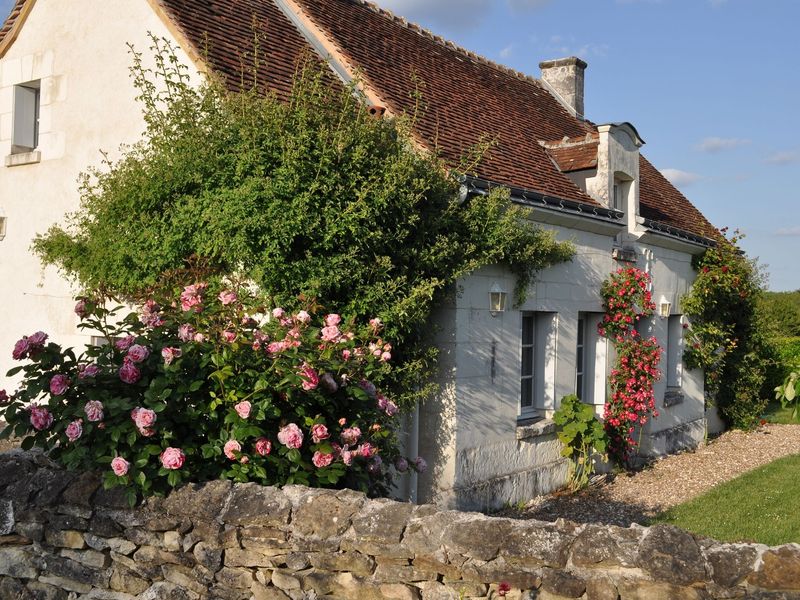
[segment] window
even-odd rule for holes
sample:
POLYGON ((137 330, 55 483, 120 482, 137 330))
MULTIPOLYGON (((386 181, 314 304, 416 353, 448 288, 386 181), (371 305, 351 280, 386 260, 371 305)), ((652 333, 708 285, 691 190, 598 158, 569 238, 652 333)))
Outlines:
POLYGON ((536 313, 523 313, 522 320, 520 366, 520 398, 519 413, 522 418, 537 416, 541 411, 554 410, 555 384, 555 357, 557 322, 557 313, 540 312, 536 313))
POLYGON ((33 81, 27 83, 14 86, 13 91, 13 109, 12 154, 18 154, 31 152, 38 146, 39 130, 40 95, 40 81, 33 81))
POLYGON ((534 393, 535 347, 534 343, 535 337, 535 314, 524 314, 522 318, 522 339, 521 362, 521 385, 520 414, 524 415, 533 413, 534 397, 534 393))
POLYGON ((586 358, 586 319, 584 315, 580 315, 578 320, 577 331, 576 360, 576 379, 575 392, 578 398, 582 400, 586 397, 585 390, 586 358))
POLYGON ((682 384, 682 365, 683 343, 683 332, 682 317, 679 315, 673 315, 668 318, 667 353, 666 383, 668 388, 680 388, 682 384))

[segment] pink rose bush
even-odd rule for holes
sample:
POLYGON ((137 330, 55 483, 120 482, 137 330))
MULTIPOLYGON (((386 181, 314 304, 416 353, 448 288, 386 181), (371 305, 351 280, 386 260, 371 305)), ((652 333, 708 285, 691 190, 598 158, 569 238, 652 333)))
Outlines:
POLYGON ((625 268, 612 273, 600 288, 606 315, 598 326, 598 333, 610 339, 616 348, 616 363, 610 374, 609 383, 611 395, 604 407, 604 427, 609 439, 608 453, 611 458, 623 465, 631 456, 636 447, 636 429, 645 425, 650 418, 659 416, 655 406, 654 384, 661 376, 658 366, 663 352, 655 337, 643 338, 634 327, 640 319, 651 316, 655 308, 650 291, 650 275, 636 268, 625 268))
POLYGON ((395 434, 399 407, 381 387, 391 370, 391 343, 378 337, 384 325, 376 319, 361 326, 334 312, 318 313, 316 307, 272 308, 247 287, 228 283, 223 288, 197 280, 172 292, 171 296, 147 299, 139 310, 125 318, 113 317, 118 311, 90 298, 79 299, 75 309, 84 331, 112 343, 87 347, 83 354, 62 348, 41 331, 19 339, 11 353, 21 363, 10 375, 22 374, 21 389, 12 396, 0 391, 0 417, 7 421, 6 435, 27 436, 24 444, 41 446, 69 468, 105 469, 105 486, 123 485, 132 504, 139 496, 165 492, 185 482, 225 478, 268 485, 299 484, 324 487, 351 487, 375 494, 386 492, 393 476, 418 467, 411 458, 399 455, 395 434))

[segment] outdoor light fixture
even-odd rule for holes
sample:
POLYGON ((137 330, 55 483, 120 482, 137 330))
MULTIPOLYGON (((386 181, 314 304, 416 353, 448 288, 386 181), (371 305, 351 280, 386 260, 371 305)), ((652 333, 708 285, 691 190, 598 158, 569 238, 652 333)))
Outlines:
POLYGON ((659 302, 659 316, 662 318, 667 318, 670 316, 671 308, 671 304, 663 295, 659 302))
POLYGON ((6 234, 7 219, 2 213, 2 211, 0 211, 0 241, 1 241, 5 238, 6 234))
POLYGON ((499 313, 505 311, 507 292, 502 289, 499 284, 495 282, 489 290, 489 304, 491 315, 494 317, 499 313))

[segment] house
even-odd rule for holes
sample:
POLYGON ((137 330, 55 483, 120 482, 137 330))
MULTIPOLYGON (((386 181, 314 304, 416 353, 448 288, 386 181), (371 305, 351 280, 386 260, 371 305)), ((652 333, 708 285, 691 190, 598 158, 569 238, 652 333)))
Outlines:
POLYGON ((297 59, 312 51, 344 82, 359 74, 365 100, 395 115, 414 108, 413 92, 421 90, 425 108, 413 131, 421 146, 437 149, 452 164, 487 136, 496 142, 473 176, 463 179, 462 193, 476 201, 493 185, 510 187, 513 200, 529 208, 530 218, 576 244, 574 261, 543 270, 522 306, 490 311, 489 293, 513 290, 514 278, 500 267, 485 268, 463 280, 446 305, 438 309, 442 393, 409 419, 406 444, 427 458, 432 467, 403 491, 409 498, 463 508, 486 507, 524 499, 562 485, 566 469, 550 417, 564 395, 575 392, 600 412, 606 397, 606 379, 613 350, 596 332, 601 315, 600 283, 619 266, 636 265, 651 275, 659 314, 643 325, 666 350, 656 394, 661 415, 643 431, 642 453, 657 455, 698 444, 713 416, 705 411, 702 373, 682 366, 683 326, 680 299, 694 281, 691 258, 715 242, 715 228, 641 153, 643 138, 630 122, 595 125, 584 116, 584 61, 574 57, 542 62, 539 79, 493 63, 361 0, 19 0, 0 32, 0 146, 5 162, 0 173, 0 213, 5 238, 0 242, 0 276, 4 282, 4 318, 0 323, 1 371, 10 367, 10 349, 20 334, 42 329, 66 345, 83 345, 87 338, 76 329, 70 285, 29 253, 30 240, 78 204, 76 177, 89 166, 101 164, 101 150, 117 155, 120 143, 135 143, 144 127, 127 71, 131 61, 127 44, 146 51, 151 33, 177 44, 179 58, 199 73, 214 71, 234 90, 256 77, 281 97, 287 94, 297 59), (255 73, 241 75, 242 58, 252 46, 256 33, 262 57, 255 73))

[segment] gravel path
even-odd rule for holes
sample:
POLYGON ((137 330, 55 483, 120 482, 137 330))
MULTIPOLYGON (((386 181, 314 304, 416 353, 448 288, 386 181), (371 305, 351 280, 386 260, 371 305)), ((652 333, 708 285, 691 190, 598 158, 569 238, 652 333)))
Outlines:
POLYGON ((504 511, 503 516, 551 521, 561 517, 574 522, 598 522, 626 526, 634 522, 644 523, 661 511, 699 495, 721 483, 734 478, 743 473, 787 455, 800 454, 800 425, 766 425, 752 432, 730 431, 694 451, 667 457, 634 474, 620 474, 575 495, 560 493, 535 498, 521 511, 504 511))

